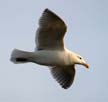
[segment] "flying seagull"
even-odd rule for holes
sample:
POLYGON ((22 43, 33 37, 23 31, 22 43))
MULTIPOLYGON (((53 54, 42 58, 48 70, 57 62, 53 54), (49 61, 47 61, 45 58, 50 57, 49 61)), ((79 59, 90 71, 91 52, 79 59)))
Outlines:
POLYGON ((50 10, 49 9, 45 9, 42 14, 42 15, 39 20, 39 26, 36 33, 36 48, 34 52, 20 51, 22 50, 14 49, 12 52, 11 57, 11 61, 16 64, 31 62, 36 63, 42 65, 48 66, 54 79, 60 84, 62 88, 66 89, 70 87, 72 84, 74 79, 75 73, 75 64, 79 64, 84 66, 87 68, 89 68, 89 66, 80 55, 77 54, 68 50, 68 49, 64 47, 64 41, 63 41, 65 33, 67 29, 66 25, 63 20, 50 10))

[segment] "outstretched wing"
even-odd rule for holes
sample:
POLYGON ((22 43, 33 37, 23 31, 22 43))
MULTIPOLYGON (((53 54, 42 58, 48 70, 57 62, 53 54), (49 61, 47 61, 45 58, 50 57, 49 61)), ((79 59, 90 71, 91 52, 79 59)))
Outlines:
POLYGON ((53 50, 57 49, 55 50, 60 50, 64 49, 64 45, 63 40, 66 30, 66 26, 62 19, 58 17, 58 16, 48 9, 45 9, 39 21, 39 27, 36 33, 36 40, 37 50, 43 50, 41 49, 49 50, 53 50))
POLYGON ((54 78, 55 80, 56 78, 56 80, 62 87, 62 88, 66 89, 70 87, 72 84, 74 80, 75 72, 75 70, 74 65, 72 66, 66 66, 61 68, 61 67, 56 66, 51 68, 51 72, 54 78))

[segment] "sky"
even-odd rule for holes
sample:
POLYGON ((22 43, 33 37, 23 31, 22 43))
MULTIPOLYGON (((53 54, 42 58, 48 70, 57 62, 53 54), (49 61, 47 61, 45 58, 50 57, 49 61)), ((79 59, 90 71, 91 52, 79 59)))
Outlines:
POLYGON ((0 102, 67 102, 108 102, 108 57, 108 45, 107 47, 108 41, 108 0, 0 0, 0 45, 1 49, 0 58, 1 61, 0 66, 0 102), (10 61, 11 51, 15 48, 27 51, 34 51, 35 45, 35 33, 38 26, 38 20, 42 13, 45 8, 48 8, 54 12, 62 18, 65 22, 68 28, 68 30, 65 36, 65 46, 72 51, 76 52, 84 57, 84 59, 88 62, 90 66, 89 71, 82 66, 76 65, 76 72, 75 79, 73 84, 70 88, 66 90, 62 89, 56 81, 52 77, 48 68, 46 67, 31 63, 25 64, 17 64, 19 65, 14 64, 10 61))

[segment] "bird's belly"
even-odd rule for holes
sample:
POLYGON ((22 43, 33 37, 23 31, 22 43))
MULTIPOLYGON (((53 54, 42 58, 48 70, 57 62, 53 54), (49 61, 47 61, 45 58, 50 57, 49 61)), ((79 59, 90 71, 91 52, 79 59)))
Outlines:
POLYGON ((64 51, 48 51, 42 50, 44 51, 38 51, 35 53, 36 57, 35 56, 34 62, 38 64, 50 66, 61 65, 59 66, 64 65, 66 64, 65 61, 66 63, 65 58, 66 60, 65 56, 66 58, 64 51))

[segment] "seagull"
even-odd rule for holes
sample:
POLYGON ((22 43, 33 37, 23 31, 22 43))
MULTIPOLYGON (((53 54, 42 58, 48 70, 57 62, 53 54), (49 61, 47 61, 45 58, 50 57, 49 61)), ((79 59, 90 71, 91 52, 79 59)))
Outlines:
POLYGON ((75 65, 77 64, 85 66, 85 68, 89 68, 89 66, 83 58, 78 54, 67 49, 64 45, 64 36, 67 30, 67 27, 64 21, 58 16, 53 12, 47 8, 43 11, 43 12, 39 20, 39 26, 36 32, 36 36, 35 40, 36 44, 36 48, 34 52, 22 51, 23 50, 14 49, 12 52, 10 60, 14 63, 17 64, 32 62, 41 65, 48 66, 49 69, 53 77, 59 84, 62 88, 67 89, 71 86, 74 80, 75 72, 75 65))

